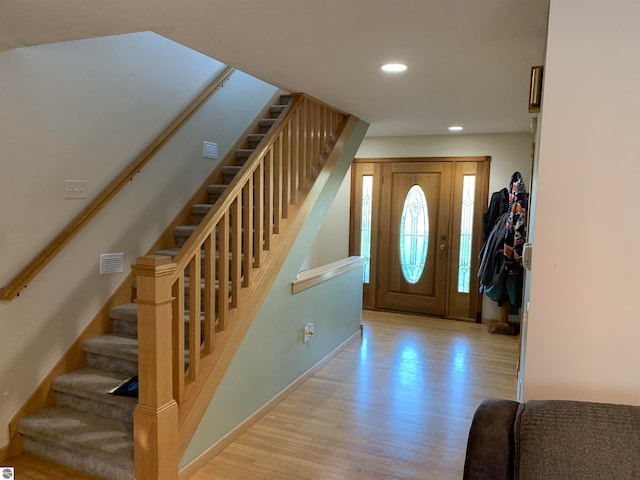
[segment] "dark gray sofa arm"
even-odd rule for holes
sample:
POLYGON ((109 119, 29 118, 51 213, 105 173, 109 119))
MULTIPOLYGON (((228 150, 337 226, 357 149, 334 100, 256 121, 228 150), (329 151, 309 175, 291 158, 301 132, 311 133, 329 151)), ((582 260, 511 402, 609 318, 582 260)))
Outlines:
POLYGON ((475 412, 468 438, 463 480, 511 480, 513 476, 514 436, 513 429, 515 416, 520 404, 515 401, 499 399, 492 399, 483 401, 475 412))

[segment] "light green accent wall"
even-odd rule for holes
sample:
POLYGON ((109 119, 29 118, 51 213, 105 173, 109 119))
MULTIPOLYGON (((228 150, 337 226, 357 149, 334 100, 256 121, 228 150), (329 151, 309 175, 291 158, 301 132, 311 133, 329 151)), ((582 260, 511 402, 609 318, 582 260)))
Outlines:
POLYGON ((291 295, 291 283, 317 234, 323 219, 344 178, 368 127, 365 122, 360 121, 340 157, 321 195, 290 252, 258 314, 249 329, 180 463, 181 469, 226 435, 357 331, 361 321, 362 269, 358 268, 296 295, 291 295), (303 343, 303 327, 308 322, 314 323, 316 332, 308 343, 303 343))

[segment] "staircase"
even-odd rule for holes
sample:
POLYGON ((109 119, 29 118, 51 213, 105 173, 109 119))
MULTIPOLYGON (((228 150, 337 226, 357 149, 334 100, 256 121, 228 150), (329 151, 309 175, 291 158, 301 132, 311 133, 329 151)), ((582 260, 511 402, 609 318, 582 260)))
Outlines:
MULTIPOLYGON (((60 376, 53 381, 53 388, 56 394, 56 406, 27 417, 20 422, 18 430, 22 437, 24 451, 110 480, 130 480, 134 478, 133 431, 133 413, 138 403, 137 398, 112 395, 108 392, 138 372, 137 308, 135 302, 113 307, 110 313, 114 328, 111 333, 87 340, 83 346, 88 367, 60 376)), ((175 257, 187 240, 224 192, 247 160, 262 141, 290 100, 289 96, 282 96, 280 104, 269 107, 271 117, 259 121, 259 132, 248 135, 246 148, 238 149, 235 153, 236 165, 223 166, 223 183, 207 186, 210 203, 192 205, 193 224, 174 227, 175 247, 159 251, 157 255, 175 257)), ((189 314, 185 311, 185 366, 189 366, 188 338, 189 314)), ((190 305, 189 293, 191 280, 186 272, 184 306, 190 305)))

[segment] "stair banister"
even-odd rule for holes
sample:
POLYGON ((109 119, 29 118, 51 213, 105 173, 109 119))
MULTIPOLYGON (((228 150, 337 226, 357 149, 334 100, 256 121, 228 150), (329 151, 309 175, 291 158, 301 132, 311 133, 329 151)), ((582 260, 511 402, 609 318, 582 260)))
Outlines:
POLYGON ((227 68, 205 88, 142 152, 96 197, 42 250, 35 256, 33 260, 18 273, 5 288, 0 288, 0 301, 9 301, 16 297, 28 284, 78 233, 88 222, 98 214, 101 210, 148 162, 199 109, 230 77, 235 70, 232 66, 227 68))
MULTIPOLYGON (((163 457, 167 452, 161 449, 160 429, 172 431, 179 444, 170 446, 177 456, 182 455, 223 374, 258 308, 278 269, 293 241, 292 232, 298 232, 329 175, 321 167, 331 168, 358 120, 303 94, 296 94, 264 139, 174 258, 153 256, 140 257, 134 270, 138 276, 139 367, 141 395, 134 423, 136 479, 174 479, 174 468, 160 468, 168 459, 163 457), (201 261, 204 266, 204 300, 201 306, 201 261), (188 305, 185 300, 186 268, 189 272, 188 305), (189 312, 188 336, 185 335, 185 309, 189 312), (187 369, 185 345, 189 348, 187 369), (203 316, 204 320, 201 336, 200 320, 203 316), (150 375, 145 385, 142 375, 150 375), (217 296, 215 290, 216 276, 218 280, 217 296), (156 338, 143 340, 147 334, 156 338), (151 425, 152 432, 144 431, 151 425)), ((177 465, 179 460, 172 454, 168 457, 177 465)))

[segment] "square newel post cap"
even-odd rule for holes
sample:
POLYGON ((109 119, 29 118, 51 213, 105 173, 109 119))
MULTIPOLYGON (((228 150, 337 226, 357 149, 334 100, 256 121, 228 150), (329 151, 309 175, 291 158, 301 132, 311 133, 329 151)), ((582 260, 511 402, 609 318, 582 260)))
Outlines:
POLYGON ((146 256, 138 257, 136 260, 136 264, 132 265, 132 269, 136 274, 143 275, 148 275, 154 272, 159 272, 168 273, 176 270, 177 266, 173 261, 171 257, 163 255, 148 255, 146 256))

